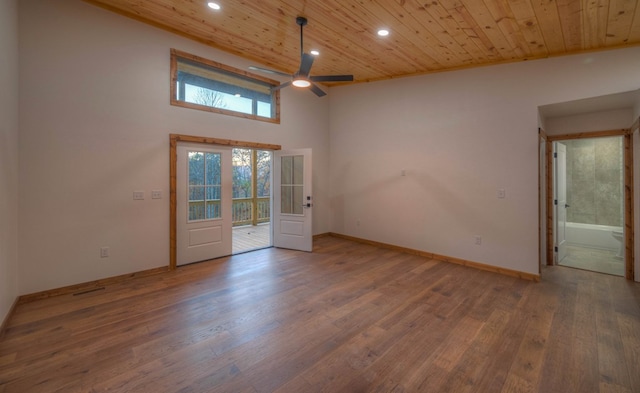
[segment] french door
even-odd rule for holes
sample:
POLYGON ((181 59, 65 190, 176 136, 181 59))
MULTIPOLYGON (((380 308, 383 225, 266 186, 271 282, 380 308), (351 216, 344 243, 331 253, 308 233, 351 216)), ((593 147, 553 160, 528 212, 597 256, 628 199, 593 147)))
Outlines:
POLYGON ((273 238, 275 247, 278 247, 312 252, 312 213, 313 209, 312 188, 312 153, 311 148, 285 151, 275 151, 273 165, 274 187, 273 192, 274 196, 273 225, 274 234, 273 238))
POLYGON ((271 198, 270 217, 273 245, 278 247, 312 252, 312 174, 311 149, 281 151, 279 145, 272 145, 175 134, 171 134, 170 167, 171 202, 170 239, 170 267, 231 255, 233 251, 233 154, 232 146, 274 151, 270 181, 271 198))
POLYGON ((181 265, 226 256, 232 254, 232 166, 231 157, 232 151, 230 147, 198 144, 178 144, 177 151, 177 172, 176 187, 177 209, 176 213, 177 223, 177 265, 181 265))

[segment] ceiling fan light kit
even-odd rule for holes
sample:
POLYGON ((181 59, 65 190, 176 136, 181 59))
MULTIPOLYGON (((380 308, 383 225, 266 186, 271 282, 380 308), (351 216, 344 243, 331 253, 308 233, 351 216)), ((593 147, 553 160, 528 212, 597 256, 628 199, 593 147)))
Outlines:
POLYGON ((305 79, 294 79, 292 83, 293 86, 304 88, 309 87, 311 84, 312 83, 305 79))
POLYGON ((278 90, 291 85, 302 88, 308 88, 319 97, 321 97, 327 94, 314 82, 346 82, 354 80, 353 75, 330 75, 310 76, 310 70, 315 57, 311 54, 304 53, 303 36, 303 28, 309 21, 304 17, 298 16, 295 21, 300 27, 300 44, 301 60, 299 70, 292 75, 272 70, 251 66, 250 69, 258 71, 277 75, 290 77, 291 80, 273 88, 273 90, 278 90))

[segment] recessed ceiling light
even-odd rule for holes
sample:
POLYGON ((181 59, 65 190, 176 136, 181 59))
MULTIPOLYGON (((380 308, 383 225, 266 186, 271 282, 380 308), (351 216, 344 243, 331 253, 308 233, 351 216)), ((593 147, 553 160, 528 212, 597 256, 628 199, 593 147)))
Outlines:
POLYGON ((389 30, 385 29, 382 29, 378 30, 377 34, 382 37, 388 36, 389 34, 389 30))
POLYGON ((221 8, 221 7, 218 3, 212 2, 208 2, 207 6, 208 5, 211 8, 215 10, 220 10, 221 8))
POLYGON ((317 56, 321 53, 317 50, 312 50, 311 49, 310 54, 314 56, 317 56))

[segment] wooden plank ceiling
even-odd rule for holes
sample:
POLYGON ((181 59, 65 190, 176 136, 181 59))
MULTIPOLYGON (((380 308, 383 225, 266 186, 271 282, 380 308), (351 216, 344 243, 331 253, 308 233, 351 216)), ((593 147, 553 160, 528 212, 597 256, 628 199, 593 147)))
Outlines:
POLYGON ((222 8, 218 12, 208 8, 206 0, 85 0, 93 4, 182 35, 286 73, 293 73, 298 69, 300 61, 300 45, 299 26, 295 23, 296 16, 306 16, 309 22, 304 31, 304 51, 320 50, 312 69, 311 75, 340 74, 354 74, 356 82, 379 80, 446 70, 533 59, 640 44, 640 0, 352 0, 217 0, 222 8), (383 27, 391 30, 387 38, 378 37, 376 31, 383 27))

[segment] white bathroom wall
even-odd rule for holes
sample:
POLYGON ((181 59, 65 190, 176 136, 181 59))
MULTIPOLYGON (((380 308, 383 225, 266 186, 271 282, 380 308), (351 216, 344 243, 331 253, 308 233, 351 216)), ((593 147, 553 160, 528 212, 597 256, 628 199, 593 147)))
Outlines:
POLYGON ((17 234, 18 220, 18 136, 19 124, 18 93, 18 0, 7 0, 0 2, 0 62, 0 136, 0 325, 7 315, 18 294, 18 238, 17 234))
POLYGON ((20 2, 20 158, 20 292, 24 294, 169 265, 169 133, 175 133, 278 144, 286 148, 312 147, 314 160, 314 233, 329 232, 328 97, 319 98, 307 91, 283 89, 280 125, 176 107, 169 105, 169 49, 174 48, 243 69, 250 65, 248 61, 76 0, 30 0, 20 2), (134 189, 146 191, 146 200, 131 200, 134 189), (100 259, 100 246, 110 246, 110 258, 100 259), (150 191, 163 190, 163 199, 151 200, 150 191))
POLYGON ((332 227, 335 232, 469 260, 533 274, 538 274, 539 235, 538 184, 538 106, 625 91, 640 87, 640 47, 627 49, 510 64, 335 88, 331 97, 331 181, 333 218, 332 227), (498 189, 506 190, 506 198, 498 199, 498 189), (482 245, 475 245, 475 236, 482 236, 482 245))

